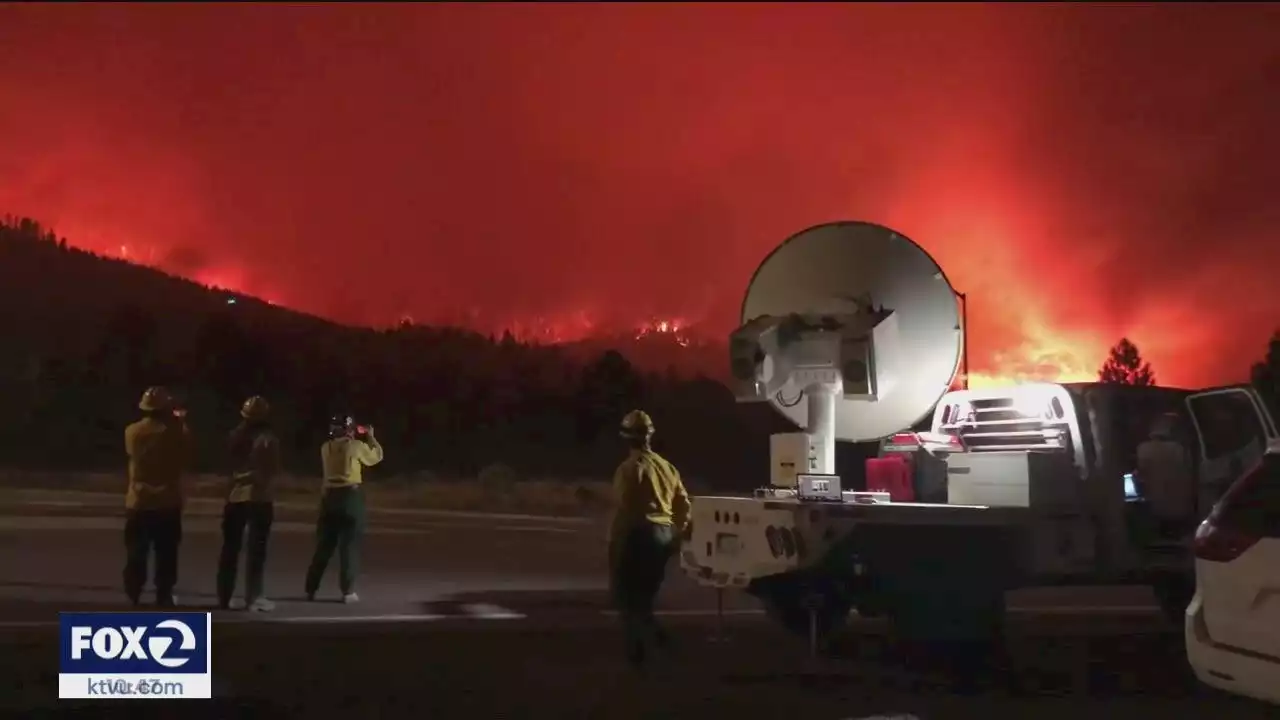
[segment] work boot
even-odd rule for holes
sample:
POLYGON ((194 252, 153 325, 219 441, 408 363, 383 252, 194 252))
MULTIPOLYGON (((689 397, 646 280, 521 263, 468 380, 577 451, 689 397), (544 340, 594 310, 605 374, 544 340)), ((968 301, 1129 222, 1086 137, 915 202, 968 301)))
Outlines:
POLYGON ((247 609, 252 612, 272 612, 275 608, 275 603, 264 597, 258 597, 248 604, 247 609))
POLYGON ((672 644, 670 636, 664 627, 655 623, 653 626, 652 636, 656 647, 659 651, 668 652, 672 650, 672 644))
POLYGON ((647 656, 646 649, 643 643, 630 643, 627 652, 627 661, 632 670, 639 673, 645 673, 647 656))

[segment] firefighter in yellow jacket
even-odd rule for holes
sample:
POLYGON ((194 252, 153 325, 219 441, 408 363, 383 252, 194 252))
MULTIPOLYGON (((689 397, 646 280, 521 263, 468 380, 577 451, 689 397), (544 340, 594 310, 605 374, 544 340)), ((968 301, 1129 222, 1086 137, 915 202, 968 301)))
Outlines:
POLYGON ((362 486, 362 468, 380 463, 383 458, 383 449, 377 440, 371 425, 358 429, 350 416, 335 416, 330 422, 329 439, 321 447, 323 482, 321 511, 317 526, 317 544, 305 581, 305 590, 308 600, 314 600, 327 566, 336 548, 339 556, 339 583, 344 602, 353 603, 359 600, 355 587, 359 566, 359 547, 365 527, 365 503, 362 486))
POLYGON ((630 446, 628 457, 617 467, 613 481, 616 508, 610 525, 609 550, 611 589, 624 626, 628 660, 637 667, 643 665, 650 651, 667 645, 667 637, 654 616, 654 603, 665 576, 667 562, 677 551, 682 537, 689 527, 690 501, 679 473, 671 463, 652 450, 650 443, 654 430, 651 418, 643 411, 635 410, 623 417, 620 434, 630 446))
POLYGON ((176 603, 173 592, 178 576, 178 553, 181 540, 184 497, 182 477, 191 458, 193 446, 192 437, 185 420, 185 412, 177 408, 173 396, 164 387, 152 387, 145 392, 139 404, 144 417, 124 429, 125 449, 128 456, 128 481, 125 528, 126 560, 123 577, 126 594, 134 605, 138 604, 146 582, 148 561, 153 549, 155 558, 154 579, 157 606, 170 607, 176 603))

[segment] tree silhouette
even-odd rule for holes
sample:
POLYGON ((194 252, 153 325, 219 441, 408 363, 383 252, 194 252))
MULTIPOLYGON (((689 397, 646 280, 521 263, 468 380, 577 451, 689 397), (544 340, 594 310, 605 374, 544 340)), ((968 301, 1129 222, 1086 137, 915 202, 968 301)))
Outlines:
POLYGON ((634 342, 631 337, 595 338, 563 345, 542 345, 507 334, 491 339, 473 330, 403 322, 392 331, 346 326, 244 297, 229 306, 225 295, 154 268, 102 258, 63 243, 34 220, 0 220, 0 314, 12 352, 0 360, 0 392, 10 403, 0 421, 0 467, 120 472, 122 427, 137 417, 137 399, 148 384, 167 384, 186 401, 199 444, 196 471, 224 471, 223 440, 248 394, 267 395, 291 472, 314 474, 329 414, 346 410, 377 425, 391 451, 371 479, 414 476, 468 477, 499 461, 523 476, 570 479, 607 476, 618 460, 617 423, 626 411, 643 406, 659 425, 658 441, 690 482, 705 480, 726 489, 747 490, 767 482, 769 433, 789 429, 787 422, 770 409, 741 407, 719 382, 664 369, 676 362, 686 374, 704 354, 720 360, 719 345, 664 348, 661 335, 634 342))
POLYGON ((615 350, 608 350, 584 368, 577 391, 577 421, 579 442, 593 443, 599 435, 601 429, 611 421, 616 422, 643 397, 643 378, 623 355, 615 350))
POLYGON ((1251 375, 1252 383, 1268 404, 1273 414, 1280 415, 1280 330, 1276 330, 1269 341, 1267 353, 1264 358, 1253 365, 1251 375))
POLYGON ((1149 363, 1145 361, 1136 345, 1127 338, 1123 338, 1109 350, 1108 358, 1099 371, 1099 380, 1104 383, 1143 386, 1154 386, 1156 382, 1155 374, 1149 363))
POLYGON ((97 351, 97 360, 113 370, 118 378, 133 391, 137 387, 143 387, 154 383, 150 377, 152 351, 158 332, 157 318, 146 308, 132 302, 116 307, 108 317, 104 334, 97 351))

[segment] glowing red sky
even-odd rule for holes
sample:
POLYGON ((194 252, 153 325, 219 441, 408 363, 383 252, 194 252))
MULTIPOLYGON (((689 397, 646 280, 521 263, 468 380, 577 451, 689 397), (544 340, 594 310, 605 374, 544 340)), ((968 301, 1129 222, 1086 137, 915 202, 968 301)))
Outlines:
POLYGON ((721 334, 730 329, 752 269, 783 237, 822 220, 862 218, 894 226, 930 249, 970 300, 973 365, 987 375, 1093 376, 1108 344, 1126 333, 1147 353, 1163 382, 1187 385, 1240 379, 1280 319, 1277 279, 1280 169, 1280 8, 1274 5, 1134 7, 1065 5, 732 5, 479 4, 319 7, 11 4, 0 7, 0 212, 37 217, 80 246, 106 251, 126 246, 133 256, 345 321, 387 324, 399 316, 552 326, 565 333, 620 326, 648 316, 681 317, 721 334))

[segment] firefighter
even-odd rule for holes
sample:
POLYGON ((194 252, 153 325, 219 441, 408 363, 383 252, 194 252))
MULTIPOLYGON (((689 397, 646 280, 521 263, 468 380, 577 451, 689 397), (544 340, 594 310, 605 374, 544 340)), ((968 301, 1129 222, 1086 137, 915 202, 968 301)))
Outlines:
POLYGON ((1196 492, 1191 455, 1175 436, 1179 419, 1176 414, 1168 413, 1155 418, 1148 437, 1137 449, 1137 479, 1150 511, 1157 524, 1160 534, 1169 539, 1181 538, 1192 529, 1196 516, 1196 492))
POLYGON ((139 604, 147 576, 147 565, 153 549, 155 558, 154 581, 157 606, 172 607, 177 603, 173 592, 178 576, 178 553, 181 540, 184 499, 182 477, 191 458, 194 443, 185 419, 185 411, 177 407, 173 396, 166 388, 156 386, 146 390, 138 406, 144 417, 130 425, 124 431, 125 447, 128 458, 128 481, 125 528, 126 560, 123 577, 126 594, 134 605, 139 604))
POLYGON ((251 611, 266 612, 274 609, 274 604, 263 595, 265 562, 269 535, 274 515, 274 494, 272 484, 282 467, 280 444, 268 421, 270 410, 268 402, 260 395, 245 400, 241 410, 242 421, 230 434, 231 475, 222 522, 223 542, 217 572, 217 590, 220 608, 229 609, 235 588, 240 553, 247 529, 248 545, 246 555, 245 608, 251 611))
POLYGON ((616 508, 610 525, 609 544, 610 587, 623 624, 628 662, 638 668, 643 666, 651 650, 667 646, 667 636, 654 617, 654 603, 663 581, 668 561, 676 553, 681 539, 689 528, 690 500, 679 473, 671 463, 652 450, 650 442, 655 430, 651 419, 644 411, 634 410, 622 419, 620 434, 630 447, 628 456, 615 471, 613 482, 616 508))
POLYGON ((362 486, 362 468, 382 462, 384 454, 371 426, 357 428, 351 417, 342 415, 330 420, 329 439, 321 446, 323 485, 320 516, 317 525, 317 545, 304 583, 307 600, 313 600, 335 548, 339 554, 340 588, 345 603, 353 603, 360 600, 355 590, 359 561, 359 548, 365 526, 365 502, 362 486))

